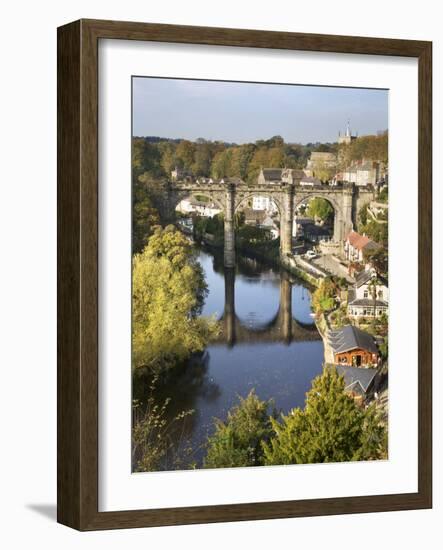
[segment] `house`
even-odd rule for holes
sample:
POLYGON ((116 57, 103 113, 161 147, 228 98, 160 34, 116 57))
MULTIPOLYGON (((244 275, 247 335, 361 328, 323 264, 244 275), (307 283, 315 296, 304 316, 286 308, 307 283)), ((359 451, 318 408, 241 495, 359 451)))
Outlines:
POLYGON ((382 277, 378 276, 374 268, 369 268, 359 273, 356 277, 354 288, 349 289, 348 294, 347 316, 350 318, 356 319, 376 316, 377 317, 388 313, 389 290, 387 281, 382 277))
POLYGON ((295 237, 305 237, 305 227, 312 224, 315 224, 315 220, 313 218, 305 217, 300 215, 296 215, 293 219, 293 231, 292 235, 295 237))
POLYGON ((293 229, 292 236, 294 237, 303 238, 312 242, 318 243, 325 240, 329 240, 331 236, 331 230, 329 227, 317 224, 313 218, 296 215, 293 221, 293 229))
POLYGON ((224 184, 229 184, 238 185, 245 184, 245 183, 241 178, 237 177, 224 177, 219 180, 219 183, 224 184))
POLYGON ((274 201, 270 197, 259 195, 252 197, 252 210, 263 210, 272 213, 276 212, 277 208, 274 201))
POLYGON ((372 335, 352 325, 347 325, 339 329, 328 331, 328 340, 333 352, 335 364, 342 365, 360 367, 365 367, 376 366, 379 361, 379 352, 372 335))
POLYGON ((196 213, 203 217, 212 217, 220 213, 221 209, 214 203, 210 201, 206 202, 202 201, 192 198, 188 199, 183 199, 177 207, 177 211, 186 214, 196 213))
POLYGON ((280 233, 279 229, 276 224, 274 220, 268 215, 263 221, 260 225, 260 227, 267 229, 270 231, 272 239, 275 239, 279 237, 280 233))
POLYGON ((347 236, 344 245, 344 252, 346 259, 352 262, 364 262, 364 253, 368 251, 373 250, 380 248, 379 244, 374 242, 365 235, 361 235, 355 231, 352 230, 347 236))
POLYGON ((310 187, 316 187, 321 186, 321 182, 319 179, 312 176, 305 176, 301 179, 300 184, 301 186, 310 187))
POLYGON ((265 220, 268 217, 265 210, 256 210, 249 208, 245 208, 243 211, 245 218, 245 225, 262 225, 265 220))
POLYGON ((349 183, 353 183, 358 186, 376 185, 380 178, 381 170, 380 162, 370 161, 358 161, 342 171, 341 177, 342 181, 349 183))
POLYGON ((362 368, 340 365, 336 365, 337 373, 344 378, 345 386, 345 392, 349 394, 357 402, 362 403, 368 396, 374 386, 374 382, 377 371, 375 368, 362 368))
POLYGON ((257 181, 258 185, 273 184, 287 183, 291 184, 294 183, 298 183, 305 175, 303 170, 283 168, 261 168, 257 181))

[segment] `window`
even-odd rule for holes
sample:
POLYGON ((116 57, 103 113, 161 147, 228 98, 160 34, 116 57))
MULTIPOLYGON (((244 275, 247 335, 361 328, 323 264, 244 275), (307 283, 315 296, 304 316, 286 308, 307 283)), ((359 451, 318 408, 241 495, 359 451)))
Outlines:
POLYGON ((364 293, 364 298, 368 298, 369 296, 368 290, 365 290, 364 293))

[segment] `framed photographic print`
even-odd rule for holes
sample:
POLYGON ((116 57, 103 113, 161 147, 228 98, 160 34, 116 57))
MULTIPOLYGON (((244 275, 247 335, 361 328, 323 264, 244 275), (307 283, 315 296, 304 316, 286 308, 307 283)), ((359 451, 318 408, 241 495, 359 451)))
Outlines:
POLYGON ((80 20, 58 29, 58 521, 76 529, 87 530, 429 508, 432 504, 431 242, 432 88, 431 42, 87 20, 80 20))

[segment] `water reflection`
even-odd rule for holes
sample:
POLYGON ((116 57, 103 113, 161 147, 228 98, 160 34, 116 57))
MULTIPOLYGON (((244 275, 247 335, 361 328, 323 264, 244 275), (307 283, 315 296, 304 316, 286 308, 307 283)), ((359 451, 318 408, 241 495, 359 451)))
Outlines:
MULTIPOLYGON (((304 323, 293 318, 292 311, 292 285, 289 275, 283 271, 279 273, 279 302, 277 311, 264 322, 259 320, 255 314, 251 323, 251 316, 246 323, 236 314, 235 299, 235 270, 231 268, 225 268, 224 274, 225 298, 224 310, 220 320, 222 331, 220 335, 214 342, 225 343, 231 347, 238 343, 265 342, 276 342, 280 341, 289 344, 293 341, 304 341, 319 340, 320 336, 313 322, 304 323)), ((261 300, 260 290, 256 289, 255 301, 261 300)))
MULTIPOLYGON (((194 414, 188 417, 180 433, 176 433, 177 445, 185 439, 194 452, 188 457, 189 464, 201 465, 205 454, 204 444, 214 428, 214 417, 225 419, 230 408, 238 402, 238 395, 244 397, 254 388, 260 399, 273 399, 277 409, 287 413, 291 408, 304 405, 305 393, 310 387, 312 378, 321 372, 323 357, 323 346, 311 316, 310 292, 304 283, 279 270, 245 258, 238 258, 236 269, 223 268, 223 258, 202 249, 199 253, 199 260, 203 268, 208 286, 208 294, 201 315, 215 315, 223 327, 220 336, 210 344, 202 355, 191 359, 161 390, 160 397, 172 397, 169 413, 172 417, 180 411, 194 409, 194 414)), ((144 390, 139 386, 137 393, 140 397, 144 390)))

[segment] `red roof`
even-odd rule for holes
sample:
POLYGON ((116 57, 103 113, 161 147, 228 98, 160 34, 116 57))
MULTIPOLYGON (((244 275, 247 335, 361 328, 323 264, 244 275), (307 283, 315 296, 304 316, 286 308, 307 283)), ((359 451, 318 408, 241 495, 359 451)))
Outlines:
POLYGON ((347 240, 353 247, 359 250, 361 250, 372 240, 367 237, 368 236, 363 236, 358 233, 354 231, 351 231, 348 235, 347 240))

